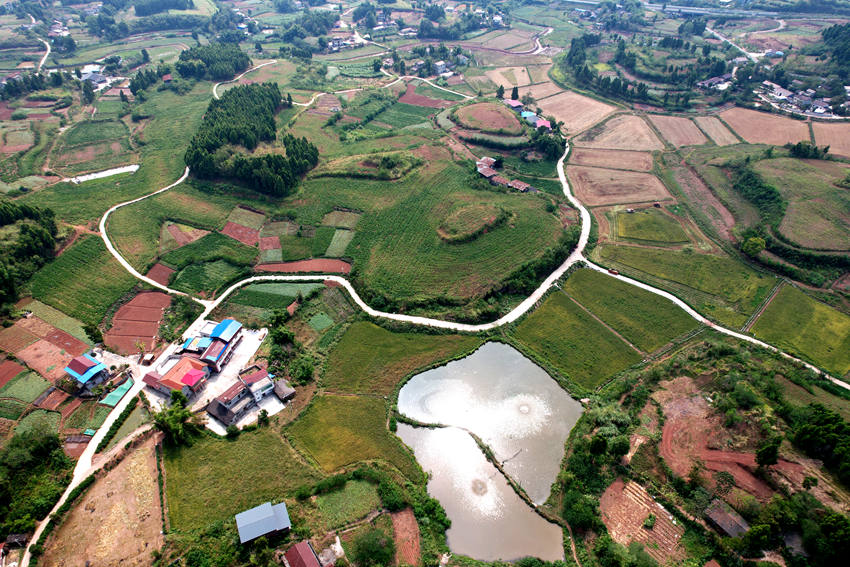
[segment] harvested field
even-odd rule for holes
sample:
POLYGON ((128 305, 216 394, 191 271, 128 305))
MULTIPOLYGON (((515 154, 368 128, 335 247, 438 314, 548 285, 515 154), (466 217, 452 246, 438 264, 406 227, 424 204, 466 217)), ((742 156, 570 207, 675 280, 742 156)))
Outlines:
POLYGON ((639 171, 650 172, 653 166, 652 154, 648 152, 643 152, 620 150, 591 149, 587 148, 573 148, 570 155, 570 164, 639 171))
POLYGON ((680 561, 685 558, 686 553, 680 542, 685 530, 680 523, 673 523, 673 516, 652 498, 642 486, 632 481, 624 482, 619 478, 606 489, 600 499, 600 514, 613 540, 625 546, 634 541, 642 543, 647 553, 663 566, 671 560, 680 561), (652 529, 644 528, 644 522, 651 513, 657 519, 652 529))
POLYGON ((400 97, 399 102, 416 106, 431 108, 444 108, 452 105, 454 102, 430 98, 415 92, 417 87, 415 84, 408 84, 405 94, 400 97))
POLYGON ((64 369, 67 364, 74 356, 64 351, 50 342, 44 339, 40 339, 15 354, 18 358, 51 382, 55 382, 65 376, 64 369))
POLYGON ((674 146, 678 148, 684 146, 705 144, 707 139, 695 124, 690 119, 676 116, 658 115, 649 115, 649 118, 652 123, 661 133, 664 138, 674 146))
POLYGON ((732 241, 732 230, 735 224, 734 216, 709 188, 705 184, 702 180, 683 160, 679 160, 678 156, 673 156, 672 160, 666 160, 668 166, 680 188, 685 194, 690 202, 694 204, 707 219, 720 237, 732 241))
POLYGON ((170 277, 176 271, 160 263, 157 263, 150 269, 146 275, 154 281, 163 285, 168 285, 170 277))
MULTIPOLYGON (((564 122, 564 131, 570 134, 580 132, 598 122, 615 110, 613 106, 573 92, 569 91, 541 100, 537 103, 546 115, 554 116, 556 120, 564 122)), ((643 147, 633 149, 649 149, 643 147)))
POLYGON ((171 222, 164 223, 163 229, 168 232, 168 236, 176 242, 176 247, 180 247, 195 241, 209 233, 209 231, 171 222))
POLYGON ((221 231, 221 233, 249 246, 256 246, 259 240, 259 230, 255 229, 228 221, 221 231))
POLYGON ((69 396, 61 390, 55 389, 37 405, 41 408, 52 411, 57 409, 69 396))
POLYGON ((419 565, 420 551, 419 528, 412 509, 407 508, 399 512, 391 513, 396 550, 395 565, 419 565))
POLYGON ((329 259, 313 259, 299 261, 264 264, 256 266, 256 271, 275 272, 302 273, 337 273, 348 274, 351 270, 351 265, 347 262, 341 260, 329 259))
POLYGON ((154 445, 152 440, 136 449, 105 476, 96 481, 48 540, 42 561, 47 565, 77 566, 82 567, 92 564, 106 565, 145 566, 151 564, 151 552, 163 546, 162 523, 154 445))
POLYGON ((140 292, 130 301, 118 309, 113 318, 111 327, 104 336, 104 343, 120 354, 127 356, 138 353, 142 346, 147 353, 151 351, 155 345, 164 312, 171 303, 170 295, 160 292, 140 292))
POLYGON ((812 125, 816 144, 820 146, 826 145, 830 145, 830 153, 845 157, 850 157, 850 124, 845 122, 839 123, 824 123, 815 121, 812 125))
POLYGON ((591 206, 645 202, 670 199, 672 198, 662 183, 653 174, 579 166, 569 166, 566 171, 577 197, 586 205, 591 206))
POLYGON ((485 71, 485 75, 495 84, 505 86, 506 88, 516 86, 522 86, 530 84, 531 80, 525 67, 515 66, 511 67, 502 67, 485 71))
MULTIPOLYGON (((261 230, 262 237, 277 236, 277 237, 284 236, 294 236, 298 233, 299 224, 294 222, 286 221, 277 221, 265 224, 261 230)), ((334 213, 328 213, 326 216, 333 214, 334 213)))
POLYGON ((516 113, 501 103, 482 102, 465 106, 457 110, 456 115, 462 126, 473 129, 488 132, 499 132, 511 134, 520 134, 523 130, 516 113))
POLYGON ((268 237, 260 237, 259 242, 259 247, 261 251, 270 250, 280 249, 281 245, 280 238, 275 236, 268 237))
POLYGON ((343 228, 354 229, 356 226, 361 214, 359 213, 348 211, 335 210, 323 216, 321 224, 327 226, 333 226, 339 228, 343 228))
POLYGON ((576 140, 576 145, 585 147, 609 149, 653 151, 663 149, 663 145, 643 119, 637 116, 629 114, 623 114, 615 117, 585 133, 576 140))
POLYGON ((13 378, 26 370, 27 369, 14 361, 6 360, 0 363, 0 389, 5 385, 13 378))
POLYGON ((710 137, 713 142, 719 146, 731 145, 739 142, 738 138, 715 116, 701 116, 695 118, 697 125, 710 137))
POLYGON ((242 225, 252 229, 259 230, 262 226, 265 220, 265 214, 245 208, 241 206, 237 206, 232 210, 227 219, 227 221, 242 225))
POLYGON ((520 98, 527 93, 529 93, 539 102, 543 99, 557 94, 563 92, 559 86, 549 81, 541 83, 533 84, 519 89, 520 98))
POLYGON ((802 121, 743 108, 735 107, 722 112, 719 115, 735 132, 748 142, 753 143, 762 143, 780 146, 785 144, 811 140, 808 124, 802 121))
POLYGON ((14 354, 39 340, 38 336, 23 328, 17 325, 0 330, 0 349, 14 354))

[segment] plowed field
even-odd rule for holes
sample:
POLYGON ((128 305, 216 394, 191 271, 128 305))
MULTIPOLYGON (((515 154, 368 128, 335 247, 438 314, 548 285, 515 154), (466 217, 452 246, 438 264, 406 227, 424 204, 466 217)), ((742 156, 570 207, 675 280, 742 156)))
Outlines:
POLYGON ((309 260, 275 263, 263 264, 256 266, 256 271, 275 272, 304 273, 339 273, 348 274, 351 270, 351 265, 345 261, 330 259, 313 259, 309 260))
POLYGON ((567 172, 575 194, 586 205, 591 206, 645 202, 670 199, 672 198, 662 183, 653 175, 646 173, 579 166, 568 166, 567 172))
POLYGON ((663 145, 648 125, 640 117, 633 115, 620 115, 609 120, 603 125, 596 127, 582 135, 576 141, 577 146, 608 149, 633 150, 651 151, 663 149, 663 145))
POLYGON ((676 116, 656 115, 649 115, 649 118, 653 124, 661 133, 663 137, 675 147, 679 147, 689 145, 697 145, 706 143, 707 139, 695 124, 690 119, 676 116))
POLYGON ((739 135, 748 142, 778 145, 810 140, 810 136, 808 124, 802 121, 743 108, 736 107, 722 112, 719 116, 739 135))
POLYGON ((543 111, 546 116, 554 116, 556 120, 564 122, 564 128, 567 133, 572 134, 582 131, 603 119, 614 111, 614 107, 591 98, 569 91, 540 100, 537 104, 543 111))
POLYGON ((574 148, 570 155, 570 164, 639 171, 651 171, 653 164, 653 159, 650 153, 644 152, 582 148, 574 148))

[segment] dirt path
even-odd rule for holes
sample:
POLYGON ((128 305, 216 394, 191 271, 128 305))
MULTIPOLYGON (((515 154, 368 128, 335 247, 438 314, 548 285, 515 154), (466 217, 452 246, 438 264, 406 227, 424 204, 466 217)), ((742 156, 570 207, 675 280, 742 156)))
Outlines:
POLYGON ((567 297, 590 316, 602 325, 625 343, 631 348, 644 357, 648 354, 641 350, 629 341, 614 329, 593 313, 574 298, 565 292, 562 291, 567 297))
POLYGON ((763 302, 759 308, 750 318, 745 324, 742 330, 744 332, 748 332, 761 316, 768 306, 777 295, 780 289, 785 282, 781 280, 774 288, 768 297, 763 302))

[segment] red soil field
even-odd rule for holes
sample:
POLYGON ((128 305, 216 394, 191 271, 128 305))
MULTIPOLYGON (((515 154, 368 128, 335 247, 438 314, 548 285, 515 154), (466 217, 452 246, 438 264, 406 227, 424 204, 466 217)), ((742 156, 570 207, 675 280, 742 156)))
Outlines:
POLYGON ((465 127, 489 131, 495 131, 502 130, 510 133, 519 134, 522 130, 519 122, 516 113, 506 107, 502 104, 496 103, 485 102, 468 105, 457 110, 457 117, 465 127))
POLYGON ((64 331, 60 330, 39 318, 33 315, 29 317, 21 319, 16 322, 15 326, 22 328, 32 333, 38 337, 47 340, 56 346, 69 352, 74 356, 79 356, 89 349, 88 345, 64 331))
POLYGON ((396 556, 395 561, 396 565, 416 565, 419 563, 420 551, 419 528, 414 515, 412 509, 408 508, 407 509, 391 514, 396 550, 396 556))
POLYGON ((165 309, 170 305, 171 299, 167 294, 160 292, 140 292, 134 298, 117 310, 112 321, 112 326, 104 336, 104 343, 121 354, 126 355, 138 353, 141 344, 148 353, 154 348, 165 309))
POLYGON ((781 145, 788 143, 794 143, 805 140, 810 141, 810 134, 808 124, 802 121, 780 116, 743 108, 735 107, 720 113, 719 117, 728 124, 739 135, 748 142, 781 145))
POLYGON ((13 378, 27 369, 13 361, 7 360, 0 363, 0 387, 2 387, 6 384, 13 378))
POLYGON ((176 271, 160 263, 157 263, 148 271, 147 276, 154 281, 163 285, 168 285, 170 276, 176 271))
POLYGON ((58 389, 53 390, 47 397, 38 404, 40 408, 53 411, 55 410, 69 397, 68 394, 58 389))
POLYGON ((62 408, 60 413, 63 421, 69 417, 82 403, 82 399, 74 397, 70 403, 62 408))
POLYGON ((450 106, 454 103, 447 101, 434 99, 415 93, 416 85, 408 83, 406 93, 400 97, 399 102, 423 107, 434 108, 442 108, 450 106))
POLYGON ((256 271, 275 272, 308 273, 323 272, 348 274, 351 270, 351 265, 341 260, 329 259, 314 259, 298 261, 262 264, 255 267, 256 271))
POLYGON ((75 355, 65 352, 59 347, 44 339, 39 339, 38 341, 16 353, 17 357, 49 381, 53 382, 57 381, 65 376, 64 368, 75 355))
POLYGON ((175 224, 169 224, 166 228, 171 236, 175 239, 179 248, 201 238, 210 231, 199 229, 193 229, 190 231, 185 231, 175 224))
POLYGON ((260 250, 265 250, 280 249, 281 245, 279 237, 271 236, 269 237, 261 237, 259 240, 259 246, 260 250))
POLYGON ((40 337, 17 325, 0 330, 0 349, 15 354, 20 350, 36 342, 40 337))
POLYGON ((253 246, 257 245, 259 238, 259 231, 248 227, 231 222, 227 222, 224 228, 220 232, 225 235, 229 236, 246 245, 253 246))
POLYGON ((624 483, 620 478, 610 485, 600 498, 600 513, 609 533, 614 541, 626 546, 633 541, 643 544, 647 552, 661 564, 666 564, 669 559, 682 560, 685 556, 685 551, 679 543, 685 529, 679 524, 673 524, 671 514, 652 499, 645 489, 635 482, 624 483), (655 515, 656 522, 652 529, 643 528, 643 523, 650 513, 655 515))

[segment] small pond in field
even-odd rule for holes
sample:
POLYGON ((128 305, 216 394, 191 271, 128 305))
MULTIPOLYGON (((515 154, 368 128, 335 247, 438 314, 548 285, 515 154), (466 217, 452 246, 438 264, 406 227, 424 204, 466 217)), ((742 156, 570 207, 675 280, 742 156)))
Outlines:
POLYGON ((507 474, 520 485, 536 504, 545 502, 559 471, 566 439, 583 411, 581 405, 573 399, 542 369, 509 345, 494 342, 486 344, 465 358, 414 376, 399 392, 398 409, 404 415, 419 422, 446 426, 433 429, 399 426, 399 437, 414 450, 418 462, 433 476, 428 485, 429 493, 440 500, 452 521, 448 536, 451 550, 482 560, 513 559, 530 555, 550 560, 564 558, 561 528, 543 519, 516 495, 498 469, 488 461, 470 434, 476 435, 488 446, 507 474))

